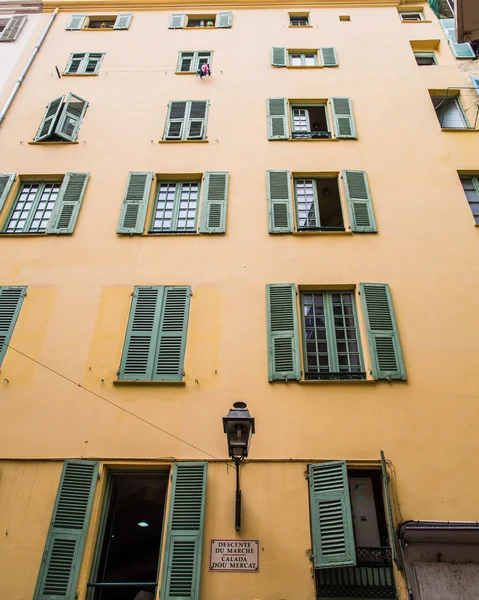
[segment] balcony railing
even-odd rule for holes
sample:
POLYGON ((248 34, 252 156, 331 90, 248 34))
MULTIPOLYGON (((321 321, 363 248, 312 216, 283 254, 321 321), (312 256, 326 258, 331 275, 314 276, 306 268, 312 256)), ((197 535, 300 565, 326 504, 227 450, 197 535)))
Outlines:
POLYGON ((438 18, 454 18, 454 0, 429 0, 430 6, 438 18))
POLYGON ((331 132, 321 131, 292 131, 292 139, 306 139, 327 138, 331 138, 331 132))
POLYGON ((394 582, 391 551, 390 547, 356 548, 357 565, 353 567, 326 569, 316 569, 317 598, 396 598, 396 591, 394 582))

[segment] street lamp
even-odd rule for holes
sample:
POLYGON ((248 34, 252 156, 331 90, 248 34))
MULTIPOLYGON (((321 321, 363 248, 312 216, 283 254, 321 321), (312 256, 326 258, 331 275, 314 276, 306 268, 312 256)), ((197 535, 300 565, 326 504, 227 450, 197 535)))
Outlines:
POLYGON ((239 531, 241 523, 241 495, 239 475, 240 465, 248 455, 249 447, 251 441, 251 437, 255 432, 255 424, 254 420, 247 409, 247 405, 243 402, 235 402, 226 417, 223 417, 223 426, 227 439, 229 456, 234 460, 236 472, 236 490, 235 513, 235 529, 239 531))

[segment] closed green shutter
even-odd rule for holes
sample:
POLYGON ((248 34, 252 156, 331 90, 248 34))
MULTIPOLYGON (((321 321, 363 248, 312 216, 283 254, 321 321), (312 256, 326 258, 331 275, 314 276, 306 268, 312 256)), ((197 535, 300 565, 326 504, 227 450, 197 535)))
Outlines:
POLYGON ((440 19, 439 22, 444 32, 455 57, 459 59, 465 59, 476 58, 476 55, 470 43, 457 43, 457 39, 455 31, 455 21, 454 17, 449 19, 440 19))
POLYGON ((73 234, 83 199, 90 173, 70 173, 65 174, 52 214, 48 223, 46 233, 51 234, 73 234))
POLYGON ((226 12, 219 12, 217 16, 216 23, 217 28, 230 28, 232 25, 232 13, 233 12, 230 11, 226 12))
POLYGON ((280 140, 289 139, 289 133, 287 109, 288 105, 286 98, 273 98, 271 99, 267 99, 268 134, 268 140, 280 140))
POLYGON ((169 140, 182 139, 184 127, 186 111, 188 102, 184 101, 172 101, 169 105, 169 109, 164 132, 163 139, 169 140))
POLYGON ((76 141, 79 130, 85 113, 88 107, 88 102, 85 100, 71 93, 67 97, 61 116, 55 129, 55 133, 59 136, 69 141, 76 141))
POLYGON ((2 210, 10 191, 12 187, 16 177, 16 173, 2 173, 0 176, 0 214, 2 210))
POLYGON ((81 30, 84 24, 85 20, 87 16, 86 14, 73 14, 70 19, 66 27, 66 30, 81 30))
POLYGON ((178 14, 172 14, 170 18, 169 28, 172 29, 183 28, 185 23, 186 15, 185 13, 180 13, 178 14))
POLYGON ((351 507, 349 494, 347 470, 345 461, 337 461, 319 464, 309 465, 308 471, 309 477, 311 521, 313 552, 313 562, 315 568, 325 568, 354 566, 356 562, 356 557, 351 507))
POLYGON ((115 22, 114 29, 118 29, 123 30, 128 29, 131 23, 132 17, 132 13, 120 13, 117 17, 115 22))
POLYGON ((33 600, 74 600, 76 596, 76 589, 93 499, 98 473, 98 462, 75 460, 66 460, 64 465, 41 565, 33 600))
POLYGON ((390 490, 390 477, 387 468, 386 460, 382 449, 380 452, 382 472, 382 476, 384 495, 387 517, 387 524, 389 533, 389 537, 392 554, 392 557, 397 567, 402 570, 403 567, 397 534, 396 531, 392 509, 390 490))
POLYGON ((283 380, 299 380, 301 376, 297 309, 296 304, 296 292, 294 284, 267 284, 267 320, 268 350, 268 381, 283 380))
POLYGON ((290 179, 290 171, 267 171, 267 189, 268 211, 268 229, 269 233, 293 233, 293 218, 290 179))
POLYGON ((165 287, 159 331, 159 339, 156 352, 155 369, 152 379, 170 381, 182 381, 184 373, 184 361, 189 310, 191 291, 189 287, 165 287))
POLYGON ((272 66, 286 67, 287 62, 287 55, 286 48, 280 47, 272 47, 271 52, 271 62, 272 66))
POLYGON ((320 48, 321 60, 323 67, 334 67, 338 66, 338 62, 336 52, 334 46, 329 48, 320 48))
POLYGON ((206 101, 189 101, 189 116, 187 124, 187 139, 205 139, 206 137, 207 114, 208 102, 206 101))
POLYGON ((228 198, 228 172, 206 172, 204 183, 200 230, 201 233, 226 233, 227 202, 228 198))
POLYGON ((27 287, 0 287, 0 365, 1 365, 9 344, 23 301, 26 294, 27 287))
POLYGON ((38 130, 35 136, 34 141, 40 141, 45 139, 52 135, 53 131, 58 115, 62 109, 63 103, 65 96, 62 96, 55 99, 48 104, 43 118, 38 130))
POLYGON ((75 53, 71 55, 71 56, 66 68, 64 72, 66 74, 75 74, 83 72, 81 68, 86 55, 85 53, 75 53))
POLYGON ((374 379, 401 380, 406 380, 406 375, 397 326, 389 285, 373 283, 360 283, 360 291, 365 318, 374 379))
POLYGON ((356 130, 353 113, 351 100, 349 98, 331 97, 331 103, 335 127, 335 137, 338 138, 357 139, 356 130))
POLYGON ((130 172, 125 192, 118 226, 117 233, 122 234, 143 234, 146 216, 152 183, 154 176, 154 172, 130 172))
POLYGON ((27 19, 27 16, 20 15, 11 17, 0 35, 0 42, 9 42, 13 41, 17 38, 27 19))
POLYGON ((207 462, 182 462, 174 464, 173 471, 173 478, 167 530, 160 597, 164 600, 199 600, 205 508, 207 472, 207 462))
POLYGON ((353 232, 373 233, 377 232, 377 228, 373 208, 367 177, 366 171, 354 171, 348 170, 342 172, 346 192, 351 228, 353 232))

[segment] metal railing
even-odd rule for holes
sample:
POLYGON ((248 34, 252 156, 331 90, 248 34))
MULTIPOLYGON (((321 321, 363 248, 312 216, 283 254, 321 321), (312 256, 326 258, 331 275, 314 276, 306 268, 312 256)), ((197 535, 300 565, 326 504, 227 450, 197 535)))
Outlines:
POLYGON ((474 130, 479 129, 479 88, 473 87, 452 87, 447 88, 445 96, 432 96, 433 102, 435 97, 441 99, 435 106, 436 113, 442 129, 461 129, 474 130))
POLYGON ((435 14, 439 18, 454 18, 454 0, 429 0, 429 4, 435 14))
POLYGON ((321 131, 292 131, 292 139, 305 139, 326 138, 331 138, 331 132, 321 131))

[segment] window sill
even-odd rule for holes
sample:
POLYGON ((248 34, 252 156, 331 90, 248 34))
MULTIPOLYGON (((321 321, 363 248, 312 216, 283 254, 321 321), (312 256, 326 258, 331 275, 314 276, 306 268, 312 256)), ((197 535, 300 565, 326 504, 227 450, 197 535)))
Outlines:
POLYGON ((196 75, 197 71, 175 71, 175 74, 182 75, 196 75))
POLYGON ((177 381, 155 380, 113 380, 113 385, 136 385, 134 386, 143 385, 164 385, 183 386, 187 385, 185 381, 177 381))
POLYGON ((15 237, 44 237, 48 235, 52 235, 52 237, 56 237, 56 234, 48 234, 45 232, 39 232, 41 233, 34 232, 30 233, 26 232, 25 233, 21 232, 11 232, 13 233, 2 231, 4 232, 0 232, 0 238, 15 237))
POLYGON ((199 236, 201 232, 184 232, 186 233, 178 232, 147 232, 141 235, 151 237, 159 237, 157 236, 166 237, 182 237, 199 236))
POLYGON ((418 20, 414 21, 400 21, 404 24, 409 24, 426 23, 432 23, 432 21, 430 20, 418 20))
POLYGON ((473 132, 478 133, 479 131, 479 129, 463 128, 441 128, 441 131, 446 132, 451 132, 449 131, 456 132, 473 132))
POLYGON ((40 141, 36 142, 32 141, 33 142, 28 142, 28 145, 72 145, 79 144, 78 140, 73 142, 65 141, 40 141))
POLYGON ((325 67, 321 65, 320 65, 286 65, 286 68, 289 69, 321 69, 325 67))
POLYGON ((289 28, 298 29, 313 28, 313 26, 309 25, 305 26, 291 25, 287 27, 289 28))
MULTIPOLYGON (((176 28, 174 29, 191 30, 214 30, 219 28, 216 26, 211 27, 211 26, 209 27, 190 27, 176 28)), ((224 29, 223 27, 222 29, 224 29)))
POLYGON ((99 31, 103 32, 108 31, 117 31, 122 29, 115 29, 114 27, 108 28, 99 28, 91 27, 93 28, 85 27, 84 27, 80 30, 83 31, 99 31))
POLYGON ((164 143, 168 144, 177 143, 207 143, 210 141, 206 140, 159 140, 158 144, 159 143, 164 143))
MULTIPOLYGON (((343 138, 329 137, 331 138, 325 137, 322 137, 318 138, 299 138, 284 140, 285 141, 297 143, 298 142, 324 142, 341 141, 339 140, 343 138)), ((272 141, 277 141, 275 140, 269 140, 272 141)), ((284 141, 282 140, 276 140, 279 141, 284 141)))
POLYGON ((323 380, 299 380, 298 383, 303 385, 332 384, 369 384, 376 383, 375 379, 370 379, 345 379, 323 380))
POLYGON ((299 231, 295 230, 292 235, 301 236, 314 236, 321 235, 319 236, 330 235, 334 235, 334 236, 338 235, 342 236, 345 235, 349 236, 354 234, 351 230, 339 231, 299 231))
POLYGON ((66 77, 76 77, 74 76, 87 77, 98 76, 98 73, 64 73, 63 72, 62 77, 68 76, 66 77))

